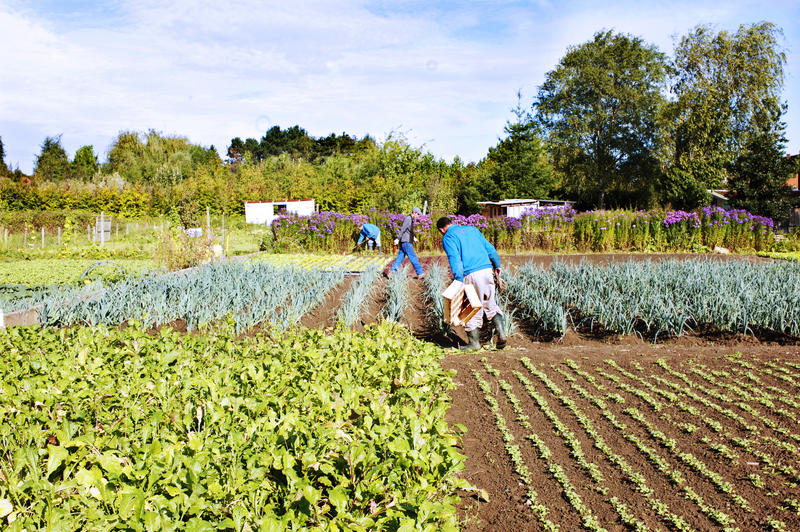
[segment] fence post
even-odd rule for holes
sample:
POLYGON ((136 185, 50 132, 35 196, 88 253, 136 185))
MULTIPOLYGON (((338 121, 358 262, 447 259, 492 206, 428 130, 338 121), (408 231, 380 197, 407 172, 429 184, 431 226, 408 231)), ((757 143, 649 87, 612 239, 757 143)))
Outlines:
POLYGON ((89 224, 87 224, 87 241, 91 241, 91 238, 90 233, 91 235, 90 229, 91 225, 89 224))
POLYGON ((58 245, 60 248, 61 244, 61 240, 62 228, 60 227, 58 227, 58 245))
POLYGON ((23 248, 27 249, 27 239, 28 229, 26 225, 25 229, 24 234, 23 248))
POLYGON ((105 230, 104 232, 105 224, 104 213, 105 212, 101 211, 100 220, 100 246, 104 248, 105 237, 104 239, 105 230))
POLYGON ((119 224, 117 220, 116 227, 116 236, 115 234, 117 241, 119 237, 119 224))
POLYGON ((43 226, 41 228, 41 248, 43 249, 45 246, 45 230, 43 226))
POLYGON ((207 205, 206 209, 207 227, 207 236, 209 244, 211 243, 211 237, 210 216, 210 209, 208 205, 207 205))

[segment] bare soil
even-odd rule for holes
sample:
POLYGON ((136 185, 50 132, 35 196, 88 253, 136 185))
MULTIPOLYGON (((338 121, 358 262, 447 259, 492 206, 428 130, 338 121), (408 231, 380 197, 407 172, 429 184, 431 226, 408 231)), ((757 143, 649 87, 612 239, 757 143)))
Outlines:
MULTIPOLYGON (((519 361, 526 356, 587 415, 603 440, 641 476, 658 500, 695 530, 718 530, 724 528, 708 516, 709 507, 725 513, 740 530, 768 529, 767 517, 781 520, 788 530, 800 530, 800 517, 783 501, 800 498, 800 474, 786 473, 800 466, 800 409, 789 405, 800 392, 800 370, 786 364, 800 361, 800 339, 758 331, 748 336, 703 328, 679 338, 659 338, 659 344, 638 336, 622 336, 599 329, 570 331, 563 337, 543 337, 520 326, 503 352, 489 347, 474 353, 461 353, 454 348, 441 364, 455 373, 448 423, 467 426, 460 448, 467 457, 462 477, 488 494, 488 502, 471 492, 463 492, 461 510, 465 530, 540 530, 543 526, 532 511, 527 489, 532 488, 548 510, 547 518, 567 531, 582 528, 581 519, 550 472, 549 465, 558 463, 585 505, 607 530, 627 530, 610 501, 613 496, 627 505, 628 511, 650 529, 671 529, 624 473, 595 446, 592 439, 573 413, 519 361), (677 471, 706 505, 705 509, 686 499, 685 493, 591 403, 571 389, 572 381, 604 401, 615 418, 625 424, 627 432, 661 457, 668 470, 677 471), (582 466, 516 375, 525 374, 580 445, 586 460, 597 467, 604 481, 598 486, 582 466), (488 381, 530 474, 531 486, 525 486, 515 470, 494 417, 472 372, 488 381), (731 496, 679 456, 688 452, 748 503, 750 511, 743 509, 731 496), (677 445, 673 452, 624 411, 633 407, 677 445), (525 429, 499 385, 500 379, 510 384, 533 430, 525 429), (705 403, 684 395, 670 402, 661 394, 671 391, 662 381, 667 381, 690 390, 705 403), (531 431, 540 436, 553 454, 545 461, 527 437, 531 431), (660 358, 698 387, 694 388, 655 364, 660 358), (595 381, 591 383, 565 365, 571 359, 595 381), (643 381, 629 380, 606 361, 610 360, 643 381), (745 375, 748 370, 760 381, 755 392, 741 386, 756 383, 745 375), (726 446, 732 453, 727 458, 710 446, 726 446), (486 371, 482 357, 501 375, 497 378, 486 371), (718 383, 706 381, 694 371, 716 376, 718 383), (752 450, 740 448, 735 442, 752 441, 752 450), (640 394, 633 394, 606 375, 610 375, 640 394), (754 371, 735 363, 737 359, 752 365, 754 371), (658 412, 643 396, 661 405, 658 412), (788 373, 779 373, 768 364, 775 364, 788 373), (608 397, 615 394, 625 402, 617 403, 608 397), (695 414, 675 406, 681 402, 695 414)), ((607 263, 616 261, 700 258, 711 260, 745 259, 760 263, 771 259, 724 255, 597 254, 502 256, 504 268, 512 269, 531 260, 546 267, 554 261, 607 263)), ((422 280, 411 280, 412 304, 403 318, 416 337, 452 349, 465 342, 463 331, 447 337, 429 325, 422 280)), ((302 322, 309 327, 330 327, 331 308, 346 289, 341 287, 318 312, 302 322)), ((364 313, 361 325, 379 320, 385 283, 381 280, 374 290, 377 296, 364 313)), ((427 256, 420 259, 426 272, 432 262, 445 261, 445 257, 427 256)))

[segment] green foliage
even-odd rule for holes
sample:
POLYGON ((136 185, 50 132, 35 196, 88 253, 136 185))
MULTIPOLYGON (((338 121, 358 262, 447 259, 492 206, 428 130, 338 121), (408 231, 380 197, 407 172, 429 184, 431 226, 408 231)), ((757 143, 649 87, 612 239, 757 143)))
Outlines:
POLYGON ((711 325, 722 331, 751 333, 758 328, 796 336, 800 335, 800 310, 797 306, 797 290, 786 288, 800 286, 800 268, 794 263, 754 264, 748 261, 679 261, 671 260, 656 263, 631 261, 603 266, 596 266, 586 263, 575 266, 557 262, 548 270, 531 263, 520 268, 517 275, 508 280, 509 296, 519 308, 520 315, 546 331, 565 333, 568 322, 593 326, 600 324, 607 330, 625 334, 651 334, 656 341, 661 334, 680 335, 695 327, 711 325))
POLYGON ((344 274, 342 270, 325 271, 304 269, 293 267, 276 267, 262 263, 231 262, 208 264, 197 268, 166 274, 131 277, 109 285, 91 285, 82 290, 76 290, 69 287, 42 295, 36 303, 41 303, 40 322, 48 325, 63 326, 77 324, 117 324, 136 319, 148 327, 159 326, 183 319, 190 331, 230 316, 236 332, 241 333, 263 322, 284 329, 292 326, 331 289, 341 281, 344 274))
POLYGON ((173 226, 163 233, 156 247, 153 258, 156 264, 169 271, 173 271, 195 266, 211 258, 213 254, 207 237, 190 237, 178 226, 173 226))
POLYGON ((250 155, 254 161, 259 162, 274 156, 287 155, 293 160, 302 159, 314 161, 319 161, 330 156, 342 154, 352 154, 364 149, 374 148, 374 142, 368 135, 359 140, 344 133, 339 136, 333 133, 325 137, 316 138, 309 135, 305 129, 296 125, 285 129, 275 126, 271 127, 260 140, 249 138, 243 141, 240 137, 233 138, 227 152, 229 158, 238 162, 242 160, 246 154, 250 155))
MULTIPOLYGON (((0 285, 23 285, 31 287, 38 287, 57 284, 66 285, 78 283, 82 274, 97 261, 93 259, 58 258, 58 259, 16 260, 0 262, 0 285)), ((144 272, 152 268, 152 264, 149 260, 141 259, 115 259, 116 262, 130 272, 144 272)), ((90 278, 95 279, 99 277, 106 280, 116 278, 117 268, 107 268, 98 271, 90 278)))
POLYGON ((780 251, 776 252, 766 251, 758 252, 757 255, 760 256, 777 259, 787 260, 796 262, 800 261, 800 251, 780 251))
POLYGON ((41 147, 41 152, 37 157, 34 166, 34 174, 39 181, 46 181, 59 182, 69 178, 71 174, 70 162, 64 149, 61 144, 61 134, 54 137, 46 137, 41 147))
POLYGON ((732 166, 729 187, 733 193, 731 203, 733 207, 742 209, 778 220, 787 220, 792 205, 791 188, 785 183, 792 173, 791 162, 783 154, 784 139, 781 134, 768 131, 764 131, 750 136, 742 152, 732 166))
POLYGON ((89 181, 99 170, 99 166, 98 159, 93 150, 93 146, 89 145, 81 147, 77 150, 72 165, 72 172, 76 179, 83 181, 89 181))
POLYGON ((519 103, 513 111, 516 116, 516 121, 507 123, 504 129, 507 137, 499 142, 497 146, 490 149, 487 157, 488 169, 487 179, 482 182, 482 199, 494 201, 512 198, 550 198, 555 187, 557 179, 549 162, 538 124, 522 108, 520 95, 518 95, 519 103))
POLYGON ((381 272, 382 265, 372 265, 362 272, 359 278, 351 287, 341 300, 337 314, 337 321, 346 327, 352 327, 362 314, 363 308, 371 303, 374 298, 373 294, 375 281, 377 281, 381 272))
POLYGON ((684 196, 683 191, 720 188, 728 177, 728 168, 746 148, 752 136, 777 129, 781 107, 780 94, 783 84, 783 68, 786 58, 777 41, 780 31, 773 23, 761 22, 749 26, 741 25, 734 35, 724 31, 715 34, 709 26, 699 26, 678 42, 674 56, 672 90, 676 98, 665 113, 671 125, 669 151, 671 155, 672 185, 666 189, 664 199, 679 208, 695 208, 703 198, 694 193, 684 196))
POLYGON ((4 146, 2 141, 2 137, 0 137, 0 178, 7 176, 9 174, 9 170, 5 162, 5 155, 4 146))
POLYGON ((661 93, 666 76, 666 57, 654 46, 644 43, 640 38, 606 31, 597 33, 591 41, 569 49, 556 68, 548 73, 534 104, 537 119, 546 132, 555 166, 564 176, 564 185, 570 193, 588 205, 604 208, 607 194, 615 188, 626 191, 648 189, 657 171, 655 153, 659 140, 657 113, 665 101, 661 93))
POLYGON ((410 303, 411 295, 410 296, 408 271, 407 267, 403 266, 395 272, 386 284, 385 291, 385 295, 386 303, 383 310, 386 319, 395 322, 399 322, 404 316, 406 310, 410 303))
POLYGON ((19 232, 23 230, 25 226, 36 228, 44 227, 46 230, 51 231, 59 227, 65 227, 68 219, 72 219, 71 223, 79 227, 94 223, 95 214, 91 212, 78 210, 57 210, 52 210, 44 211, 38 210, 0 211, 0 226, 7 228, 12 232, 19 232))
POLYGON ((2 451, 1 464, 7 480, 0 484, 0 501, 11 516, 9 530, 122 528, 134 530, 215 529, 241 530, 300 529, 320 530, 415 529, 456 530, 454 489, 465 484, 453 477, 465 459, 456 449, 457 438, 444 421, 450 378, 437 363, 442 351, 400 329, 387 325, 358 334, 342 330, 330 335, 308 330, 235 341, 228 333, 182 336, 166 330, 152 337, 136 329, 77 328, 56 330, 18 328, 0 332, 0 388, 2 451))
POLYGON ((174 186, 193 174, 198 167, 205 164, 220 164, 219 156, 213 146, 207 149, 199 146, 190 144, 187 138, 178 136, 164 136, 153 130, 149 130, 143 142, 138 132, 121 132, 111 146, 108 153, 108 161, 103 171, 108 174, 117 173, 127 182, 135 184, 140 183, 156 184, 162 186, 174 186))

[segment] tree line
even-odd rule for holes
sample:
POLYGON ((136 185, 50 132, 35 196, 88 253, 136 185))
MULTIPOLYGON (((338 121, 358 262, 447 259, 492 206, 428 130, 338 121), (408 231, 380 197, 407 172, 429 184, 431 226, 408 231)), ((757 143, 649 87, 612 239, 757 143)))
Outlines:
POLYGON ((712 189, 729 189, 733 206, 778 219, 785 218, 792 203, 785 181, 797 168, 799 159, 786 157, 784 116, 788 105, 782 98, 786 54, 780 43, 781 30, 770 22, 739 26, 736 32, 715 31, 709 26, 698 26, 677 40, 671 57, 637 36, 603 30, 584 43, 569 47, 557 65, 547 73, 531 103, 519 96, 499 142, 478 163, 446 162, 395 134, 380 142, 368 135, 361 138, 342 133, 315 138, 299 125, 269 128, 261 138, 233 138, 222 159, 215 148, 192 144, 185 137, 124 131, 113 142, 102 165, 92 146, 82 146, 70 161, 58 136, 45 138, 31 176, 0 166, 0 207, 15 209, 45 205, 90 203, 98 194, 117 198, 113 208, 131 208, 153 215, 176 209, 187 216, 208 206, 216 211, 241 212, 243 201, 314 198, 323 209, 360 212, 372 207, 401 211, 426 201, 435 211, 468 214, 479 211, 477 201, 525 197, 574 200, 580 209, 673 207, 690 210, 709 203, 712 189))

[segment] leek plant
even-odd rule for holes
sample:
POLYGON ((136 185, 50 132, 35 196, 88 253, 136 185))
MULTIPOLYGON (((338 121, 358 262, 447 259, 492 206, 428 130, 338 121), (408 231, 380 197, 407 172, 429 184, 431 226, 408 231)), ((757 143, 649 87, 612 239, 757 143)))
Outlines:
POLYGON ((558 286, 546 271, 530 263, 524 266, 514 275, 507 278, 507 288, 505 297, 516 305, 518 314, 523 318, 531 321, 535 328, 545 331, 554 331, 563 335, 567 328, 568 311, 561 302, 558 293, 562 287, 558 286))
POLYGON ((363 272, 358 280, 348 291, 343 298, 343 302, 338 311, 337 316, 337 320, 345 326, 350 327, 358 320, 362 312, 364 305, 372 300, 374 284, 381 272, 381 267, 378 265, 373 265, 363 272))
POLYGON ((800 337, 800 265, 789 263, 756 264, 745 260, 734 260, 723 262, 708 260, 670 260, 658 262, 627 262, 598 266, 584 262, 573 266, 556 261, 548 271, 531 263, 523 266, 509 281, 508 295, 516 305, 521 316, 531 319, 542 328, 563 333, 568 320, 592 327, 598 323, 608 330, 623 334, 651 334, 656 341, 661 334, 682 335, 696 326, 709 325, 721 330, 748 334, 759 328, 800 337))
POLYGON ((326 272, 294 268, 278 268, 262 263, 223 263, 208 265, 179 274, 153 275, 135 278, 131 277, 111 285, 96 284, 79 291, 64 289, 42 300, 41 323, 50 326, 116 324, 136 320, 146 327, 158 326, 183 318, 189 331, 229 315, 233 315, 237 331, 241 332, 265 320, 275 325, 284 326, 294 324, 304 312, 342 279, 343 271, 326 272))
POLYGON ((323 301, 328 292, 341 282, 345 273, 341 270, 329 271, 310 270, 304 273, 302 282, 292 287, 291 296, 286 305, 273 315, 272 324, 278 328, 284 330, 296 325, 304 314, 323 301))
POLYGON ((409 284, 407 273, 407 268, 403 267, 392 276, 387 283, 386 292, 387 300, 384 309, 384 313, 387 319, 398 322, 402 316, 410 301, 409 284))
POLYGON ((431 326, 436 330, 440 330, 446 334, 450 333, 450 325, 444 322, 444 301, 442 294, 446 287, 446 269, 437 262, 434 262, 430 267, 424 278, 425 296, 428 302, 427 317, 431 326))
POLYGON ((497 304, 500 309, 503 316, 503 329, 506 337, 510 337, 516 332, 517 326, 514 320, 516 312, 506 292, 498 292, 496 294, 496 300, 497 304))

